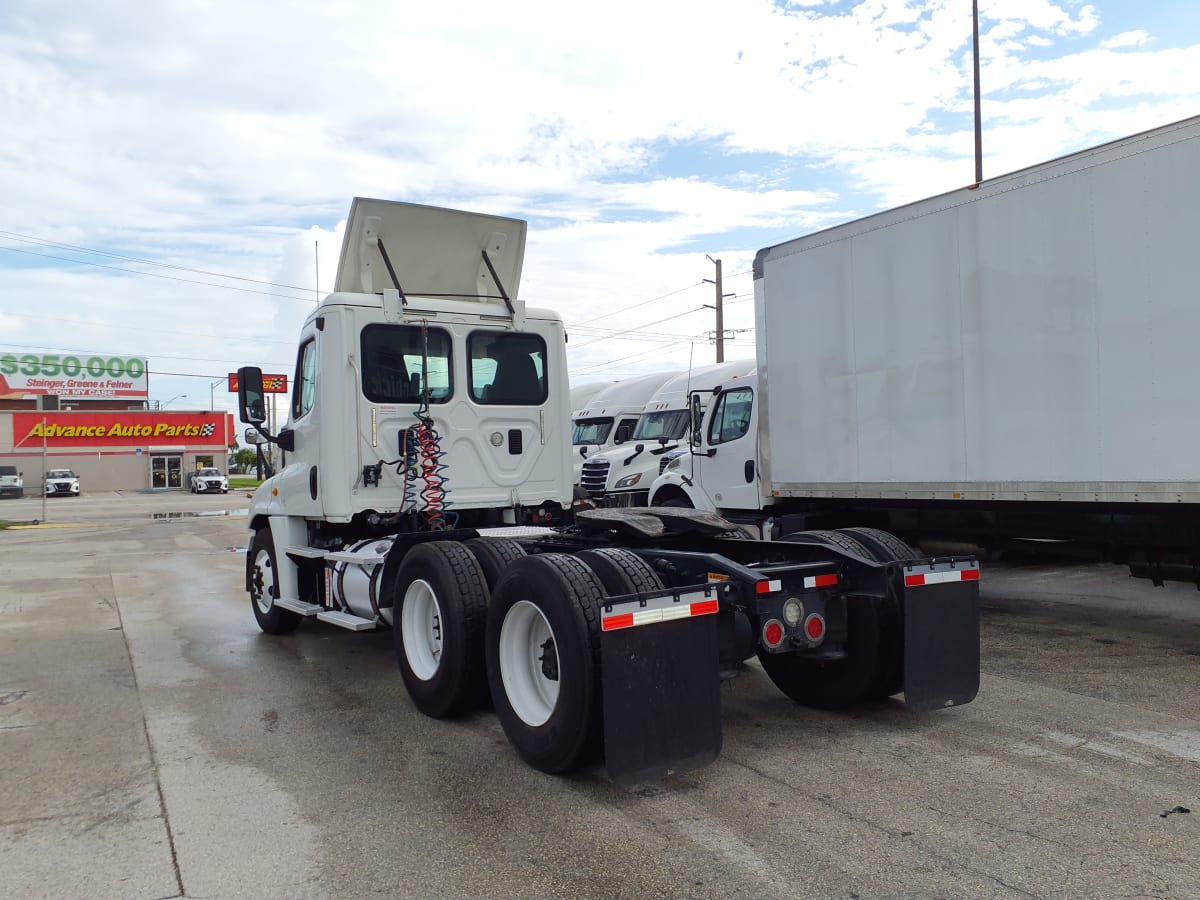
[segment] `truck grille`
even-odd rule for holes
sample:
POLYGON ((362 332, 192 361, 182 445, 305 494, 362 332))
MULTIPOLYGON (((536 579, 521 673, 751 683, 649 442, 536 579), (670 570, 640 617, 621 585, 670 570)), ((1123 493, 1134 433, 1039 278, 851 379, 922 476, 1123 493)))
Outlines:
POLYGON ((606 459, 587 459, 583 463, 580 481, 581 486, 593 499, 604 498, 611 463, 606 459))

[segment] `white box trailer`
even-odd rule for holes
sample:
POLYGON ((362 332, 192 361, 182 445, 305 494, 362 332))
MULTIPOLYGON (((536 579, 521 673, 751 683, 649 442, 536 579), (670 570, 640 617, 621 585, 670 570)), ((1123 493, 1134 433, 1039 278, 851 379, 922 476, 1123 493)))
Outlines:
POLYGON ((1193 413, 1200 317, 1200 255, 1196 251, 1195 213, 1200 207, 1200 118, 1192 118, 761 250, 754 267, 760 397, 760 484, 763 503, 833 524, 871 511, 882 526, 914 536, 936 524, 950 537, 1092 539, 1149 577, 1196 577, 1200 526, 1200 422, 1193 413))

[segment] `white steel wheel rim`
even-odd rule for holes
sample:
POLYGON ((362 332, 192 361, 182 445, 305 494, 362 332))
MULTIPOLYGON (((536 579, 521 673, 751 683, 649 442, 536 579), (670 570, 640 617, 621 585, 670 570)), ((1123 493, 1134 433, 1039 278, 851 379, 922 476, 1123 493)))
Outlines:
MULTIPOLYGON (((549 719, 555 708, 559 693, 559 681, 547 678, 543 671, 543 646, 555 637, 553 631, 541 610, 533 602, 517 601, 506 614, 501 629, 499 648, 499 662, 505 694, 515 713, 527 724, 533 727, 541 726, 549 719)), ((561 674, 556 640, 553 644, 555 670, 561 674)))
POLYGON ((273 575, 270 559, 270 555, 267 550, 261 549, 255 559, 255 568, 258 576, 257 580, 262 587, 255 598, 258 608, 264 614, 270 613, 273 603, 273 598, 271 592, 274 584, 273 575))
POLYGON ((416 579, 407 587, 403 601, 401 620, 401 636, 406 658, 414 676, 423 681, 428 681, 436 674, 442 657, 443 641, 442 616, 436 593, 428 582, 422 579, 416 579))

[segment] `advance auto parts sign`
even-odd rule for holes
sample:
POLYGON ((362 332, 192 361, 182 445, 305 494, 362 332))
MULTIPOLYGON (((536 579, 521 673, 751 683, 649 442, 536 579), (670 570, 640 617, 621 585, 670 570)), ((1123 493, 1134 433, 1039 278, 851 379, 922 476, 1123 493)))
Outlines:
POLYGON ((233 430, 225 413, 201 413, 128 412, 122 413, 13 413, 14 448, 35 448, 43 445, 58 447, 144 447, 156 444, 163 444, 223 448, 232 442, 233 430))
POLYGON ((0 399, 20 399, 44 395, 57 395, 62 397, 144 399, 148 398, 147 360, 135 358, 24 353, 0 353, 0 399))

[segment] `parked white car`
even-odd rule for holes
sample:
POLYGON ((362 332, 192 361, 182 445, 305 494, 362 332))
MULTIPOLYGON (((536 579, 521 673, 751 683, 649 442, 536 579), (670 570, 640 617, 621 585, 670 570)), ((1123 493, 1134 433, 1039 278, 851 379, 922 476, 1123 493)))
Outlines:
POLYGON ((217 492, 228 493, 228 480, 217 468, 201 468, 194 473, 191 478, 191 492, 196 493, 213 493, 217 492))
POLYGON ((79 478, 71 469, 52 469, 47 472, 45 480, 45 493, 49 496, 80 496, 81 491, 79 478))

